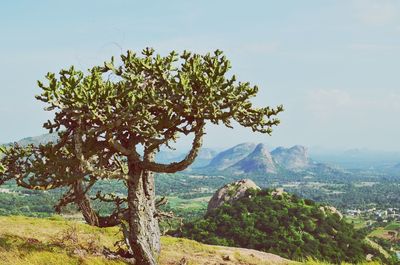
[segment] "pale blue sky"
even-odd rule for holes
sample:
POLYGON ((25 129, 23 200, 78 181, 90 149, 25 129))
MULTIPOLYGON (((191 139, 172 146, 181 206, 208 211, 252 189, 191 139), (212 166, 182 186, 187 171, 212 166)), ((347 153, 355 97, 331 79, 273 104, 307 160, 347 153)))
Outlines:
POLYGON ((389 150, 400 150, 400 28, 400 1, 379 0, 293 1, 151 1, 152 5, 137 1, 19 1, 0 2, 0 122, 0 142, 9 142, 28 136, 44 133, 40 125, 49 117, 33 97, 40 92, 35 81, 43 78, 47 71, 56 72, 72 64, 82 69, 98 64, 129 49, 136 50, 149 46, 164 54, 172 49, 179 50, 187 49, 200 53, 222 48, 232 61, 233 71, 240 79, 260 86, 260 94, 254 102, 258 105, 284 104, 286 111, 281 116, 282 123, 274 132, 272 137, 255 134, 246 129, 209 128, 205 143, 208 146, 223 147, 246 141, 264 142, 272 146, 298 144, 343 149, 356 147, 389 150))

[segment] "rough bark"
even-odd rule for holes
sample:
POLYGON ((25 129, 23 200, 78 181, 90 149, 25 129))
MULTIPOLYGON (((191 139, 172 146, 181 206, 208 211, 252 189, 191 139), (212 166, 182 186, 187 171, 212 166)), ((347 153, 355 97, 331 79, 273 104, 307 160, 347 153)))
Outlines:
POLYGON ((74 191, 75 195, 75 203, 79 208, 86 222, 90 225, 95 226, 99 226, 99 220, 97 212, 95 212, 91 205, 90 199, 86 195, 83 190, 83 186, 81 181, 76 181, 73 186, 74 191))
POLYGON ((128 209, 129 237, 129 244, 137 264, 144 265, 156 265, 161 248, 160 239, 160 231, 156 215, 154 184, 154 177, 152 172, 144 170, 135 162, 129 162, 129 168, 128 191, 128 209))
POLYGON ((108 216, 100 216, 97 211, 93 209, 90 199, 87 194, 83 190, 83 185, 81 181, 77 181, 73 186, 75 198, 75 203, 79 208, 86 222, 90 225, 104 228, 105 227, 112 227, 121 224, 121 218, 127 218, 127 211, 117 214, 112 214, 108 216))

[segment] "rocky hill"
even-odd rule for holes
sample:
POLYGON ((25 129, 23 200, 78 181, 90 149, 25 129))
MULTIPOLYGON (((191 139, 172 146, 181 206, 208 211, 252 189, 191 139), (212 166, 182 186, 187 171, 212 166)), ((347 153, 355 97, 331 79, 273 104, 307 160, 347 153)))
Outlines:
POLYGON ((213 169, 222 170, 227 168, 233 165, 250 154, 254 149, 257 146, 253 143, 242 143, 226 150, 220 153, 213 158, 207 167, 213 169))
POLYGON ((246 174, 250 173, 254 173, 263 174, 263 173, 270 174, 277 174, 277 169, 273 159, 270 153, 267 148, 264 144, 258 144, 252 153, 247 156, 230 167, 228 169, 232 171, 236 174, 246 173, 246 174))
POLYGON ((203 168, 207 172, 222 172, 237 175, 252 175, 284 175, 290 172, 300 172, 304 171, 315 172, 334 171, 332 170, 341 171, 341 170, 323 163, 317 163, 310 158, 306 147, 300 145, 296 145, 290 148, 280 147, 276 148, 270 152, 269 151, 265 144, 260 143, 256 145, 252 143, 244 143, 226 150, 216 155, 211 161, 209 165, 203 168))
POLYGON ((311 166, 312 163, 308 155, 307 149, 303 146, 297 145, 290 148, 279 147, 273 150, 271 153, 275 163, 284 168, 288 170, 297 171, 305 169, 311 166))
POLYGON ((308 257, 320 260, 325 260, 337 264, 349 262, 355 265, 370 259, 387 264, 395 264, 391 257, 386 257, 381 251, 367 241, 365 235, 343 219, 341 214, 335 208, 317 203, 280 190, 264 190, 247 188, 257 186, 249 180, 243 180, 225 186, 214 195, 209 204, 209 210, 203 218, 186 223, 181 231, 181 236, 205 243, 250 248, 273 253, 286 258, 301 261, 308 257))

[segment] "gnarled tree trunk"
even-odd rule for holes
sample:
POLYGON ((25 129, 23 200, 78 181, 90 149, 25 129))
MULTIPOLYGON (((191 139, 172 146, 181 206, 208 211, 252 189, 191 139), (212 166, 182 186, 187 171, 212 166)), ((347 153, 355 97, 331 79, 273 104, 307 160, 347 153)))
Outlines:
POLYGON ((86 222, 90 225, 95 226, 99 226, 99 217, 97 213, 92 207, 90 200, 83 190, 83 185, 81 180, 77 180, 73 185, 73 187, 75 195, 75 203, 79 208, 86 222))
POLYGON ((97 211, 93 209, 90 198, 84 191, 83 185, 81 180, 79 180, 73 184, 74 193, 75 199, 75 203, 78 207, 82 214, 87 224, 94 226, 103 228, 106 227, 112 227, 121 224, 121 219, 126 219, 127 215, 127 211, 106 216, 101 216, 97 211))
POLYGON ((141 169, 136 163, 130 163, 129 168, 128 193, 128 208, 129 236, 129 244, 137 264, 144 265, 156 265, 161 248, 160 239, 160 231, 157 218, 155 217, 156 213, 154 183, 154 177, 152 172, 141 169))

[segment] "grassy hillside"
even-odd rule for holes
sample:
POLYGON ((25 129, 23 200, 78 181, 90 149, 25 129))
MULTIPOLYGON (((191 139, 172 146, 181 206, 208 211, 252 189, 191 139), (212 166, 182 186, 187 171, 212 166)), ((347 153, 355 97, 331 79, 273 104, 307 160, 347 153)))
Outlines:
MULTIPOLYGON (((102 245, 113 249, 113 243, 118 240, 118 228, 101 229, 78 223, 67 221, 59 217, 43 219, 17 216, 11 217, 0 217, 0 265, 9 265, 44 265, 63 264, 70 265, 74 264, 97 265, 122 265, 126 262, 107 260, 101 255, 102 245)), ((289 264, 289 261, 274 255, 256 251, 206 245, 190 240, 168 237, 162 237, 162 253, 159 261, 161 265, 179 264, 182 259, 187 260, 190 265, 212 263, 208 264, 241 264, 246 265, 289 264)))
MULTIPOLYGON (((68 221, 58 217, 42 219, 28 217, 15 216, 11 217, 0 217, 0 265, 56 265, 60 264, 67 265, 118 265, 127 264, 122 261, 105 259, 100 253, 103 245, 112 249, 114 243, 118 238, 118 228, 99 229, 84 224, 68 221)), ((301 264, 287 260, 275 255, 247 249, 213 246, 202 244, 191 240, 169 237, 162 237, 162 253, 159 261, 161 265, 174 265, 186 260, 188 265, 214 264, 235 265, 233 264, 248 265, 287 264, 301 264)), ((310 265, 327 264, 311 260, 305 263, 310 265)), ((368 263, 371 265, 376 263, 368 263)))

